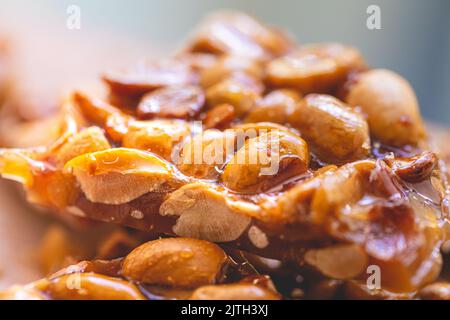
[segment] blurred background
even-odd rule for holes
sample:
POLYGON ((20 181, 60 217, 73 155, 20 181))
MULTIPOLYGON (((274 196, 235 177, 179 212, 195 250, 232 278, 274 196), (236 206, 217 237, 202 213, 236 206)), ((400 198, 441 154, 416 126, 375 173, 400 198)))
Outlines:
MULTIPOLYGON (((289 30, 299 42, 338 41, 356 46, 362 51, 370 65, 392 69, 406 77, 416 90, 424 116, 430 121, 450 125, 450 0, 276 0, 163 0, 94 0, 0 0, 0 38, 8 38, 12 60, 12 68, 19 87, 24 91, 56 99, 72 88, 87 85, 98 79, 101 71, 128 65, 141 58, 167 55, 181 43, 204 15, 219 9, 238 9, 254 15, 264 21, 289 30), (366 23, 369 16, 366 9, 371 5, 378 5, 381 11, 381 30, 368 30, 366 23), (67 28, 68 8, 72 5, 78 6, 81 12, 80 29, 71 30, 67 28)), ((0 288, 15 283, 23 283, 37 279, 42 275, 33 262, 37 246, 50 222, 35 214, 19 198, 13 184, 0 181, 0 288)), ((39 116, 40 110, 27 110, 28 114, 35 113, 39 116)), ((39 105, 44 109, 52 107, 52 103, 39 105)))
POLYGON ((138 58, 164 54, 175 48, 204 15, 212 11, 225 8, 242 10, 258 17, 264 21, 287 29, 301 42, 338 41, 350 44, 360 48, 372 66, 393 69, 407 78, 416 90, 424 114, 427 119, 443 123, 450 123, 450 0, 340 0, 191 0, 187 1, 177 0, 156 1, 152 0, 92 0, 0 0, 0 32, 14 34, 13 38, 22 61, 19 65, 24 82, 42 89, 60 90, 78 82, 94 77, 107 67, 127 64, 138 58), (381 10, 381 30, 369 30, 366 25, 368 5, 378 5, 381 10), (66 27, 67 9, 70 5, 77 5, 81 11, 81 30, 70 30, 66 27))

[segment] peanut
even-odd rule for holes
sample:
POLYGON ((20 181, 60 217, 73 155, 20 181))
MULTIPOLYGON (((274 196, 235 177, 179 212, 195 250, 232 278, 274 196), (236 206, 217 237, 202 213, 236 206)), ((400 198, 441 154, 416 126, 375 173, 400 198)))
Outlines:
POLYGON ((221 179, 226 187, 232 190, 242 193, 254 193, 266 191, 289 178, 302 174, 308 169, 309 158, 308 147, 305 141, 298 136, 287 131, 272 131, 266 134, 262 134, 257 137, 247 140, 244 146, 238 150, 238 151, 226 166, 222 175, 221 179))
POLYGON ((202 89, 196 86, 191 85, 189 86, 175 86, 159 89, 145 95, 141 100, 137 108, 137 114, 142 119, 148 119, 157 117, 162 118, 192 118, 198 115, 203 107, 205 102, 205 97, 202 89))
POLYGON ((235 109, 236 115, 239 117, 244 115, 248 112, 255 106, 257 101, 260 97, 261 89, 261 84, 255 79, 244 74, 239 74, 227 78, 208 88, 206 92, 206 100, 209 107, 213 107, 217 105, 226 103, 232 105, 235 109))
POLYGON ((419 291, 419 297, 425 300, 450 300, 450 283, 446 282, 438 282, 427 285, 419 291))
POLYGON ((223 250, 216 245, 206 241, 187 238, 168 238, 148 242, 140 246, 127 255, 123 264, 123 274, 130 279, 147 284, 160 285, 185 288, 193 288, 204 285, 216 283, 220 278, 222 269, 227 261, 227 257, 223 250))
POLYGON ((152 154, 134 149, 117 148, 98 152, 84 154, 69 161, 65 166, 65 172, 72 174, 75 176, 87 198, 93 202, 112 204, 119 204, 131 201, 148 192, 157 191, 169 190, 180 183, 169 163, 152 154))
POLYGON ((326 93, 331 91, 343 82, 348 72, 354 69, 358 69, 363 68, 364 64, 363 60, 359 52, 354 48, 335 43, 324 43, 304 46, 289 55, 273 60, 268 64, 266 72, 269 84, 278 87, 287 87, 299 90, 302 94, 313 93, 326 93))
POLYGON ((235 284, 213 285, 205 286, 201 287, 194 291, 194 292, 190 298, 192 300, 278 300, 280 299, 279 295, 272 291, 268 289, 249 283, 239 283, 235 284))
POLYGON ((375 69, 361 74, 354 85, 350 87, 346 100, 349 105, 360 107, 367 116, 371 134, 382 143, 395 146, 416 145, 424 138, 425 134, 423 123, 421 118, 417 99, 413 90, 409 83, 403 78, 397 74, 391 71, 379 69, 375 69))
POLYGON ((262 67, 260 63, 252 59, 244 57, 232 56, 225 56, 219 59, 214 65, 209 68, 203 70, 201 74, 200 84, 205 88, 210 87, 218 83, 231 75, 236 72, 242 72, 246 74, 250 75, 258 79, 261 79, 263 75, 262 67))
POLYGON ((52 299, 61 300, 141 300, 145 299, 136 286, 127 281, 120 279, 93 273, 75 273, 73 274, 67 274, 52 280, 48 286, 47 291, 52 299))
POLYGON ((370 150, 370 142, 368 126, 363 116, 348 107, 340 101, 328 95, 323 95, 309 94, 304 100, 299 103, 296 111, 290 118, 290 124, 299 130, 302 136, 321 160, 335 164, 339 164, 356 160, 366 157, 370 150))
POLYGON ((293 90, 287 89, 281 89, 279 90, 275 90, 271 92, 258 102, 255 108, 251 110, 244 120, 244 122, 249 123, 265 122, 268 121, 281 124, 287 124, 289 118, 295 111, 297 105, 300 100, 301 96, 300 94, 293 90))

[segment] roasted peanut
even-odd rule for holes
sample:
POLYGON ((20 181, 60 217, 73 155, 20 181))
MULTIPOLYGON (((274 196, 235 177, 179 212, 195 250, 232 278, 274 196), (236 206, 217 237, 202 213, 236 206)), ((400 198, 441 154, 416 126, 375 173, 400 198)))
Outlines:
POLYGON ((293 53, 270 62, 267 67, 267 81, 272 85, 278 87, 288 87, 298 89, 304 94, 311 93, 328 93, 344 81, 347 73, 354 69, 359 69, 363 67, 364 63, 359 52, 354 48, 334 43, 319 44, 304 46, 293 53))
POLYGON ((172 153, 176 144, 183 140, 190 132, 190 127, 189 123, 179 120, 174 119, 172 120, 162 120, 140 121, 136 121, 130 124, 127 131, 122 138, 122 146, 125 148, 133 148, 151 152, 169 161, 173 160, 172 157, 172 153))
POLYGON ((277 293, 265 288, 249 283, 239 283, 235 284, 211 285, 201 287, 194 291, 194 292, 190 298, 192 300, 278 300, 281 298, 277 293))
POLYGON ((293 90, 285 89, 281 89, 279 90, 275 90, 271 92, 258 102, 254 109, 250 110, 249 114, 245 117, 244 122, 249 123, 265 122, 268 121, 281 124, 287 124, 289 119, 295 111, 297 105, 301 98, 300 94, 293 90))
POLYGON ((211 68, 216 62, 218 58, 216 55, 208 53, 195 53, 183 52, 176 56, 176 59, 188 64, 194 71, 201 72, 206 69, 211 68))
POLYGON ((298 104, 296 112, 290 118, 289 123, 300 131, 302 137, 307 141, 313 152, 315 152, 320 159, 327 162, 338 164, 360 159, 368 155, 370 148, 370 142, 368 126, 363 116, 348 107, 343 103, 331 96, 311 94, 298 104))
POLYGON ((268 133, 272 131, 289 132, 298 135, 298 131, 292 128, 287 127, 276 123, 268 122, 259 122, 255 123, 250 123, 238 124, 232 127, 235 133, 238 138, 246 137, 244 139, 253 138, 261 134, 268 133))
POLYGON ((394 291, 413 291, 425 283, 436 278, 440 269, 441 259, 434 254, 440 245, 442 235, 435 209, 416 200, 413 196, 407 197, 402 189, 397 177, 382 160, 375 161, 360 161, 345 165, 330 174, 325 175, 318 189, 314 192, 309 209, 309 215, 313 222, 326 227, 328 235, 336 239, 347 241, 360 245, 369 258, 369 264, 375 264, 379 266, 383 275, 382 284, 394 291), (384 250, 390 242, 400 238, 404 239, 405 245, 388 251, 384 250), (366 237, 368 229, 371 234, 376 231, 376 237, 366 237), (424 245, 417 245, 418 241, 424 245))
POLYGON ((205 103, 205 97, 203 91, 199 87, 190 85, 192 86, 175 86, 159 89, 145 95, 141 100, 137 108, 137 114, 141 119, 160 118, 169 118, 188 119, 193 118, 199 114, 205 103))
POLYGON ((423 125, 416 96, 409 83, 399 75, 391 71, 379 69, 375 69, 366 72, 359 75, 356 82, 350 87, 346 100, 349 105, 360 107, 365 114, 367 114, 371 135, 383 143, 394 146, 417 145, 425 136, 423 125))
POLYGON ((305 255, 305 261, 310 265, 315 267, 323 274, 334 279, 351 279, 356 277, 366 271, 366 268, 368 264, 368 257, 364 250, 359 245, 339 245, 341 246, 336 246, 319 249, 312 249, 307 251, 305 255))
POLYGON ((285 131, 272 131, 266 134, 262 134, 257 137, 249 139, 245 143, 230 160, 225 167, 221 179, 224 185, 231 190, 243 193, 256 193, 266 191, 284 181, 290 178, 306 172, 308 168, 309 158, 308 148, 306 142, 298 136, 292 133, 285 131))
POLYGON ((170 286, 185 288, 193 288, 204 285, 216 283, 220 278, 222 269, 227 260, 226 254, 217 245, 205 241, 187 238, 168 238, 148 242, 140 246, 131 252, 125 259, 123 263, 123 273, 125 277, 147 284, 170 286))
POLYGON ((57 153, 56 157, 56 161, 59 166, 62 167, 70 160, 80 155, 87 153, 106 150, 111 148, 110 144, 105 137, 103 132, 100 128, 96 127, 90 127, 83 130, 74 136, 69 139, 67 143, 65 143, 57 153))
POLYGON ((261 79, 263 75, 263 71, 261 63, 252 59, 239 56, 224 56, 219 58, 215 64, 209 68, 203 70, 201 74, 200 83, 204 88, 208 88, 214 85, 231 76, 233 73, 240 72, 250 75, 257 79, 261 79))
POLYGON ((217 177, 226 160, 235 150, 235 136, 233 131, 228 130, 224 132, 212 129, 204 131, 204 132, 193 137, 187 137, 182 146, 178 167, 184 174, 198 178, 205 179, 212 179, 217 177))
POLYGON ((450 300, 450 283, 446 282, 437 282, 428 285, 423 288, 419 291, 418 295, 421 299, 428 300, 450 300))
POLYGON ((112 204, 119 204, 128 202, 146 193, 153 191, 167 191, 172 189, 181 182, 176 176, 171 165, 167 162, 150 153, 145 152, 133 149, 119 148, 85 154, 70 160, 65 166, 65 172, 75 176, 87 198, 93 202, 112 204))
POLYGON ((174 233, 179 236, 196 238, 214 242, 229 242, 237 239, 242 235, 249 225, 252 216, 257 216, 261 210, 259 206, 233 197, 221 188, 213 184, 201 183, 190 183, 173 192, 163 203, 160 208, 160 214, 164 216, 179 216, 173 230, 174 233))
POLYGON ((92 97, 85 94, 81 92, 75 92, 72 98, 74 103, 83 116, 88 120, 96 124, 103 125, 105 124, 108 118, 112 115, 117 114, 125 116, 120 110, 104 101, 101 99, 92 97))
POLYGON ((145 298, 140 292, 136 286, 129 282, 121 279, 106 276, 94 273, 75 273, 71 274, 67 274, 50 281, 46 291, 51 298, 57 300, 144 300, 145 298))
POLYGON ((144 121, 137 121, 127 114, 114 106, 98 98, 91 97, 78 92, 73 94, 73 100, 78 110, 87 121, 92 122, 103 127, 109 138, 116 142, 121 142, 125 134, 129 131, 130 127, 143 127, 144 125, 137 126, 136 124, 139 124, 144 121))
POLYGON ((260 97, 260 85, 252 78, 242 74, 238 74, 223 80, 207 89, 206 94, 206 99, 208 106, 213 107, 217 105, 226 103, 232 105, 235 109, 236 115, 239 117, 244 115, 248 112, 255 106, 256 102, 260 97))
POLYGON ((291 40, 284 34, 276 30, 269 28, 253 18, 243 13, 228 11, 214 14, 207 18, 194 37, 190 45, 190 50, 194 52, 205 52, 217 54, 232 54, 240 56, 248 56, 260 59, 266 59, 272 56, 278 56, 288 51, 292 46, 291 40))
POLYGON ((134 68, 120 72, 111 72, 106 74, 103 78, 113 92, 120 95, 131 96, 138 96, 159 88, 167 86, 188 85, 196 82, 196 77, 191 67, 184 62, 173 59, 165 59, 167 60, 149 61, 138 64, 134 68))
POLYGON ((392 159, 388 158, 385 160, 392 168, 395 173, 401 178, 406 181, 411 182, 419 182, 424 180, 430 177, 438 161, 436 155, 433 153, 428 151, 414 157, 406 158, 394 158, 392 159))
POLYGON ((204 119, 204 124, 205 128, 209 129, 214 128, 221 130, 228 128, 232 122, 235 118, 235 109, 232 105, 228 104, 219 104, 207 112, 204 119))

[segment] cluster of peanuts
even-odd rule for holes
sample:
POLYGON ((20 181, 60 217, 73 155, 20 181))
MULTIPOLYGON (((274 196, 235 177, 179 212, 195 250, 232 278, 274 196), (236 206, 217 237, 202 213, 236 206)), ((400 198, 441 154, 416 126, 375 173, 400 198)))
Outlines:
MULTIPOLYGON (((162 238, 139 245, 124 257, 110 260, 99 260, 83 261, 70 265, 43 279, 21 286, 17 285, 0 292, 0 299, 13 300, 157 300, 163 299, 204 300, 278 300, 284 297, 278 291, 270 276, 260 274, 254 269, 244 271, 235 258, 229 255, 219 246, 210 242, 189 238, 162 238)), ((357 281, 342 281, 322 278, 316 279, 307 294, 301 289, 295 287, 286 298, 297 299, 307 298, 312 299, 347 298, 352 299, 417 299, 446 300, 450 299, 450 285, 445 282, 435 282, 414 293, 394 293, 380 289, 373 291, 357 281)), ((298 274, 294 283, 299 281, 298 274)))
POLYGON ((109 89, 108 97, 99 98, 77 91, 64 103, 57 140, 46 146, 27 149, 0 149, 0 174, 24 184, 29 202, 52 209, 62 217, 74 221, 89 219, 104 221, 138 229, 165 237, 139 246, 124 258, 108 261, 93 260, 68 267, 43 280, 5 292, 6 297, 29 297, 57 299, 153 299, 157 290, 166 298, 217 299, 278 299, 282 297, 411 298, 449 298, 449 284, 437 283, 443 264, 439 246, 448 238, 443 226, 449 191, 438 157, 429 148, 415 93, 406 80, 392 71, 369 68, 358 49, 337 43, 299 45, 283 32, 265 25, 243 13, 223 12, 207 18, 180 51, 170 58, 142 63, 129 70, 107 73, 102 77, 109 89), (263 156, 271 152, 269 144, 275 140, 279 145, 278 172, 263 176, 264 163, 239 163, 250 149, 263 156), (237 265, 228 250, 250 253, 256 261, 272 261, 250 276, 235 271, 237 265), (371 265, 380 266, 382 287, 372 292, 365 284, 366 270, 371 265), (197 146, 221 157, 212 162, 192 162, 197 146), (191 123, 201 120, 201 133, 196 133, 191 123), (280 274, 298 275, 282 281, 280 274), (254 137, 245 137, 248 129, 256 133, 254 137), (283 264, 279 271, 268 265, 283 264))
POLYGON ((232 283, 227 277, 231 274, 233 262, 227 254, 217 245, 206 241, 187 238, 166 238, 151 241, 140 245, 122 259, 107 261, 100 260, 84 261, 61 270, 45 279, 37 281, 25 286, 15 286, 0 294, 0 298, 7 299, 42 299, 97 300, 101 299, 112 300, 126 300, 163 299, 222 300, 237 299, 260 300, 273 300, 281 297, 268 277, 260 276, 248 277, 232 283))

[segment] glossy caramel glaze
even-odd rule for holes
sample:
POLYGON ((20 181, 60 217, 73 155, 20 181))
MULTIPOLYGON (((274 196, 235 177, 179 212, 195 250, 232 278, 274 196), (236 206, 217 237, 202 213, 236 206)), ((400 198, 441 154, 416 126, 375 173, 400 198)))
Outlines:
MULTIPOLYGON (((446 226, 448 217, 449 189, 442 161, 428 146, 414 93, 405 79, 389 71, 368 68, 360 53, 352 47, 333 43, 300 46, 282 33, 242 13, 215 15, 207 20, 182 51, 168 59, 147 62, 127 71, 105 73, 104 79, 110 91, 108 97, 99 99, 77 91, 65 101, 59 139, 50 145, 32 149, 0 149, 0 174, 24 184, 29 202, 51 209, 61 215, 109 222, 159 235, 195 238, 218 243, 243 254, 253 255, 251 266, 260 264, 262 260, 277 261, 284 272, 261 268, 271 275, 285 298, 373 297, 360 286, 367 278, 367 266, 377 265, 382 273, 382 290, 375 295, 379 298, 413 297, 420 288, 438 279, 442 266, 441 244, 449 238, 446 226), (259 156, 256 163, 238 162, 253 150, 259 156), (274 163, 278 169, 267 175, 262 173, 274 163), (205 154, 195 154, 198 146, 212 159, 205 161, 205 154), (259 160, 273 155, 270 165, 259 160), (379 85, 385 80, 390 86, 379 85)), ((165 290, 140 283, 127 288, 120 278, 122 297, 156 297, 165 295, 165 290)), ((207 288, 191 293, 196 297, 212 296, 224 297, 228 287, 207 288)), ((268 293, 240 283, 228 292, 246 291, 250 296, 268 293)), ((110 286, 113 280, 104 278, 103 285, 110 286)), ((187 291, 180 290, 175 296, 185 296, 187 291)), ((237 271, 239 281, 246 277, 237 271)), ((84 281, 94 283, 90 275, 84 281)))

